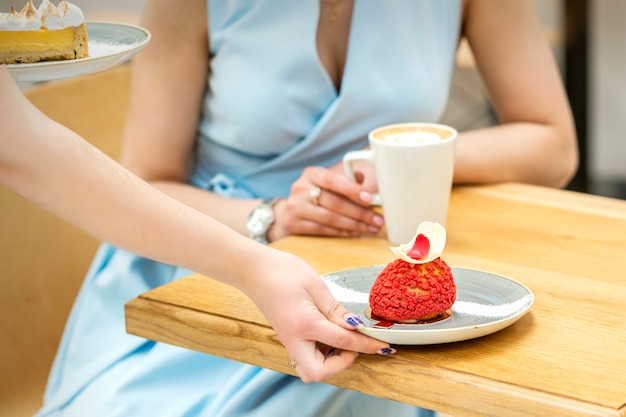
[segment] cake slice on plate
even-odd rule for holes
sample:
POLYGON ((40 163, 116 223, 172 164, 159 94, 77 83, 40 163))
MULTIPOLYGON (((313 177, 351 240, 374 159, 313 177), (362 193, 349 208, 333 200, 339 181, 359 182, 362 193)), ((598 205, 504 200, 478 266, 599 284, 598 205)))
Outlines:
POLYGON ((82 10, 75 5, 63 0, 56 6, 48 0, 43 0, 39 8, 35 8, 31 0, 29 0, 18 14, 12 7, 10 13, 0 13, 0 64, 8 64, 31 63, 45 61, 70 60, 88 57, 88 42, 84 16, 82 10))

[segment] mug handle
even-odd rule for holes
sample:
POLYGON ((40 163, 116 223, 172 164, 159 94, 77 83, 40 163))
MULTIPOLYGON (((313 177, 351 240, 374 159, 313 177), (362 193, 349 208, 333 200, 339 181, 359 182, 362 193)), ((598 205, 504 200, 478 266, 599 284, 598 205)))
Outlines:
MULTIPOLYGON (((343 158, 343 165, 345 174, 354 181, 357 181, 354 173, 353 164, 354 161, 361 160, 369 163, 374 166, 373 160, 374 154, 372 150, 359 150, 355 151, 351 151, 346 153, 343 158)), ((372 200, 370 205, 374 205, 378 206, 382 205, 382 201, 379 193, 374 193, 376 194, 372 194, 372 200)))

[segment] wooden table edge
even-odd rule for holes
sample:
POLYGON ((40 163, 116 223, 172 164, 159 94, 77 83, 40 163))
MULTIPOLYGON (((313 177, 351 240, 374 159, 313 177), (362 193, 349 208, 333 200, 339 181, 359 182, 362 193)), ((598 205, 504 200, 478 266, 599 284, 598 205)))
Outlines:
MULTIPOLYGON (((459 415, 501 416, 520 417, 528 415, 558 417, 568 417, 574 415, 584 417, 626 417, 626 405, 613 409, 571 398, 564 398, 496 381, 485 384, 485 379, 455 371, 433 371, 429 363, 418 364, 406 361, 401 352, 391 357, 381 357, 377 355, 361 355, 351 367, 325 383, 404 403, 459 415), (378 390, 380 376, 378 372, 381 360, 414 371, 408 376, 419 377, 424 388, 437 385, 438 389, 421 399, 406 383, 407 390, 392 392, 378 390), (481 392, 477 393, 474 387, 482 384, 481 392), (476 410, 471 404, 479 404, 480 414, 476 410), (528 403, 535 405, 530 410, 528 403)), ((126 303, 125 308, 126 330, 129 334, 257 366, 295 376, 295 371, 287 366, 289 359, 285 350, 271 327, 248 321, 212 314, 155 300, 149 291, 126 303), (174 334, 171 329, 183 330, 174 334), (159 320, 153 319, 158 314, 159 320), (198 343, 199 339, 207 342, 198 343)))

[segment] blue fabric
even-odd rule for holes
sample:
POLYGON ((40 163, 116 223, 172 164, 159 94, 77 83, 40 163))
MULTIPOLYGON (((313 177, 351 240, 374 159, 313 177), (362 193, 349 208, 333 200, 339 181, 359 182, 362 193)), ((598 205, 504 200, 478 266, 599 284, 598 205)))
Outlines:
MULTIPOLYGON (((315 40, 319 10, 319 0, 245 0, 235 1, 215 0, 208 3, 211 46, 211 70, 190 183, 222 195, 239 198, 287 196, 290 185, 307 165, 327 166, 340 160, 345 151, 364 147, 368 130, 383 124, 411 121, 437 121, 443 112, 447 98, 459 33, 461 0, 355 1, 348 54, 340 93, 336 89, 319 60, 315 40)), ((151 261, 104 244, 100 249, 85 280, 72 311, 50 375, 43 406, 38 416, 205 416, 216 417, 239 416, 362 416, 430 416, 432 412, 322 384, 305 384, 291 376, 131 336, 125 333, 123 305, 141 293, 191 273, 187 270, 151 261)))

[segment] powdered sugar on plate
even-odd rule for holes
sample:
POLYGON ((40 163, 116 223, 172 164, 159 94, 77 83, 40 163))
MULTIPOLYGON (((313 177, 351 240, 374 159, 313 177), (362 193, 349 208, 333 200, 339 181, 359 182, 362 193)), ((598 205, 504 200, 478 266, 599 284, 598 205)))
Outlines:
POLYGON ((126 44, 108 42, 104 42, 95 40, 88 42, 89 48, 89 57, 98 57, 111 55, 119 53, 128 49, 130 45, 126 44))

